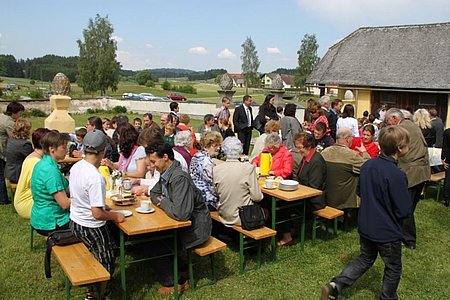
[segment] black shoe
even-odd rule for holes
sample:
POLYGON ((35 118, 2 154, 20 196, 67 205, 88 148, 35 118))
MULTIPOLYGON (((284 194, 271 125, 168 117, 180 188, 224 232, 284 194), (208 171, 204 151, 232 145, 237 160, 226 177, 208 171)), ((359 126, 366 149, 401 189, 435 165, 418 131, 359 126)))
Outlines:
POLYGON ((320 300, 333 300, 338 299, 338 292, 336 287, 334 287, 329 283, 328 283, 322 287, 321 292, 321 296, 320 300))
POLYGON ((446 207, 449 207, 450 203, 450 199, 445 199, 444 204, 446 207))
POLYGON ((408 249, 413 250, 417 249, 416 248, 416 244, 414 243, 404 243, 403 246, 408 249))

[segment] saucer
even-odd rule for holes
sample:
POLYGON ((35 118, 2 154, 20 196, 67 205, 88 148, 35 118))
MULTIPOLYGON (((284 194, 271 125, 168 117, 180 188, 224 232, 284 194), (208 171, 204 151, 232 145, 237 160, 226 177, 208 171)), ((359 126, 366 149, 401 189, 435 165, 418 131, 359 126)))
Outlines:
POLYGON ((155 208, 152 207, 148 210, 144 210, 140 207, 138 207, 134 210, 136 210, 136 212, 146 214, 151 213, 155 211, 155 208))
POLYGON ((269 187, 264 184, 261 186, 266 189, 274 189, 277 187, 275 185, 271 187, 269 187))
POLYGON ((132 215, 132 212, 128 210, 114 210, 114 212, 120 213, 122 214, 126 217, 128 217, 132 215))

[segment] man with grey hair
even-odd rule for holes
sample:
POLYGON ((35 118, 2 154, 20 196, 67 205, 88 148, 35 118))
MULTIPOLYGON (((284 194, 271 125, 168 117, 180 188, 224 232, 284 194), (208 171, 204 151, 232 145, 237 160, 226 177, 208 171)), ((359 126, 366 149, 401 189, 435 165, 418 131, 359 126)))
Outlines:
POLYGON ((390 108, 385 115, 385 121, 390 125, 398 125, 407 130, 410 135, 409 150, 407 154, 399 159, 398 162, 399 167, 405 172, 408 180, 408 189, 410 194, 412 206, 411 214, 404 220, 402 225, 403 229, 403 242, 406 247, 410 249, 416 249, 416 230, 414 212, 419 200, 425 183, 430 179, 431 171, 429 164, 429 159, 426 141, 419 127, 410 120, 405 118, 401 110, 396 108, 390 108))
POLYGON ((336 134, 336 144, 328 147, 320 153, 325 160, 327 165, 326 197, 327 205, 338 209, 355 208, 359 207, 360 200, 357 196, 356 190, 359 177, 360 169, 364 162, 371 158, 363 145, 358 150, 363 153, 362 158, 357 152, 350 149, 353 139, 352 131, 348 128, 339 128, 336 134))
POLYGON ((320 101, 318 101, 321 106, 321 107, 324 111, 328 113, 330 106, 330 97, 327 95, 322 96, 319 100, 320 101))
POLYGON ((238 159, 243 150, 242 144, 238 138, 234 137, 227 137, 222 145, 222 149, 228 159, 223 163, 216 165, 213 170, 213 177, 216 192, 219 197, 219 201, 217 209, 222 223, 227 226, 241 225, 241 221, 239 217, 239 207, 245 205, 250 205, 263 200, 263 195, 260 189, 257 178, 255 168, 252 164, 242 163, 238 159))

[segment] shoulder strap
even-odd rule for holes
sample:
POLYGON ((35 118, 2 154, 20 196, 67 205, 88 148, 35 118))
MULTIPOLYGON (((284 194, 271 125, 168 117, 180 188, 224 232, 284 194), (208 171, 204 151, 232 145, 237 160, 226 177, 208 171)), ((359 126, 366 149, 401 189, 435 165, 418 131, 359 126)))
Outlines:
POLYGON ((51 261, 51 254, 53 245, 53 241, 51 237, 48 237, 46 242, 47 246, 47 247, 44 258, 44 262, 45 274, 46 278, 51 278, 51 269, 50 265, 51 261))

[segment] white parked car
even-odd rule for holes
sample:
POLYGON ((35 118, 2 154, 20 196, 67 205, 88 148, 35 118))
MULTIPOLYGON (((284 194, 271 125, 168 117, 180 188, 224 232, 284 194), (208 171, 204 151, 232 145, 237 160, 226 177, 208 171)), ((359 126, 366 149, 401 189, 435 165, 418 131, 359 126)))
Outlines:
POLYGON ((154 94, 148 93, 140 93, 141 96, 146 100, 155 101, 157 101, 161 98, 153 95, 154 94))

